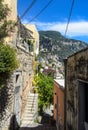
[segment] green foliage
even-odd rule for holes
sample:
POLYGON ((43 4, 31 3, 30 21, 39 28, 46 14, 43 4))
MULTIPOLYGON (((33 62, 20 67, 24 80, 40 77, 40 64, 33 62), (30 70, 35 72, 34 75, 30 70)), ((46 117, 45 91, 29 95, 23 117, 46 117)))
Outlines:
POLYGON ((0 0, 0 42, 3 41, 4 38, 9 35, 9 32, 13 31, 15 25, 14 22, 10 21, 12 20, 7 20, 7 18, 8 14, 9 16, 10 10, 7 5, 3 4, 5 2, 2 0, 0 0))
POLYGON ((38 86, 37 91, 39 95, 39 111, 43 110, 43 108, 49 106, 53 101, 53 78, 49 77, 50 76, 45 76, 45 75, 41 73, 40 72, 38 76, 35 76, 34 81, 36 82, 36 86, 38 86))
POLYGON ((8 45, 6 45, 0 44, 0 88, 2 86, 4 82, 8 79, 12 71, 13 72, 18 66, 18 62, 16 58, 16 55, 15 50, 8 45))
POLYGON ((56 41, 64 39, 63 40, 66 38, 63 36, 62 36, 60 32, 54 31, 39 31, 40 35, 43 36, 47 36, 45 37, 50 38, 56 40, 56 41))
MULTIPOLYGON (((41 52, 40 56, 41 58, 41 54, 43 58, 46 57, 47 59, 47 55, 50 53, 52 55, 57 55, 60 59, 62 63, 63 60, 64 59, 70 55, 74 54, 73 53, 78 51, 82 49, 88 45, 84 42, 79 41, 72 39, 65 38, 63 35, 60 35, 62 34, 56 31, 39 31, 40 37, 40 48, 43 48, 41 49, 44 50, 46 49, 47 50, 45 54, 42 50, 41 52)), ((49 59, 48 61, 50 61, 49 59)))
POLYGON ((6 19, 6 15, 7 16, 9 11, 10 11, 7 5, 3 4, 4 0, 0 0, 0 21, 3 21, 1 20, 6 19))
POLYGON ((27 44, 29 45, 29 51, 33 52, 34 48, 34 44, 32 40, 27 40, 27 44))
POLYGON ((7 72, 12 72, 13 70, 17 68, 18 64, 17 59, 16 61, 16 57, 15 50, 8 45, 4 45, 0 44, 0 73, 6 72, 9 73, 7 72))

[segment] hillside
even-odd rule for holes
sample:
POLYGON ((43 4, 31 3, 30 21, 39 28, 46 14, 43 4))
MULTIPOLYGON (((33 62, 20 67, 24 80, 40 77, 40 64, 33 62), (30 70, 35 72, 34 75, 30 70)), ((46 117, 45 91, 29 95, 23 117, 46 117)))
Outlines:
POLYGON ((40 61, 43 61, 45 65, 49 66, 50 64, 53 68, 54 66, 57 71, 57 73, 63 73, 61 74, 65 73, 63 71, 63 59, 64 59, 70 55, 82 49, 87 46, 87 44, 81 41, 76 40, 72 39, 65 38, 65 37, 61 35, 62 34, 56 31, 39 31, 40 37, 40 53, 39 55, 40 61))

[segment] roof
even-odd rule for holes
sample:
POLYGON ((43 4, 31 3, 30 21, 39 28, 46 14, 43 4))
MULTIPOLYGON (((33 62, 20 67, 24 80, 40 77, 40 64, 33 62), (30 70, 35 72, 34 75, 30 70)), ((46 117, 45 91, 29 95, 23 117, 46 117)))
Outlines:
POLYGON ((65 80, 63 79, 54 79, 55 82, 61 86, 59 87, 65 88, 65 80))
POLYGON ((67 57, 67 59, 71 57, 76 55, 77 54, 82 52, 88 50, 88 44, 87 46, 80 50, 67 57))

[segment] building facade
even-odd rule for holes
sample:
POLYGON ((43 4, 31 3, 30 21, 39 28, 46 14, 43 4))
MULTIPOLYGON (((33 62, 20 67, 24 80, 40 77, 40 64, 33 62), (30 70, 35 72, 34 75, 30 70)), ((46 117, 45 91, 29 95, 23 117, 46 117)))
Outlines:
POLYGON ((36 57, 39 53, 39 34, 37 29, 35 25, 33 24, 25 24, 25 27, 33 32, 32 35, 33 39, 32 40, 34 47, 34 54, 36 54, 36 57))
POLYGON ((9 44, 11 47, 15 49, 17 55, 18 63, 19 61, 19 66, 13 73, 9 79, 5 87, 1 90, 0 91, 0 129, 3 130, 9 130, 7 129, 15 130, 15 126, 16 128, 19 124, 20 126, 21 121, 24 111, 26 103, 27 97, 27 96, 32 90, 33 69, 33 61, 34 59, 29 50, 29 46, 26 40, 24 39, 33 39, 32 35, 32 31, 28 30, 24 25, 23 26, 17 17, 17 0, 5 0, 4 3, 7 4, 11 11, 11 14, 7 16, 8 20, 13 20, 11 21, 17 22, 17 26, 15 27, 13 32, 9 36, 5 38, 5 44, 9 44))
MULTIPOLYGON (((8 5, 8 7, 10 10, 7 16, 7 20, 11 20, 14 24, 17 23, 17 0, 4 0, 3 3, 7 5, 8 5)), ((17 33, 18 29, 16 25, 11 33, 11 31, 10 30, 9 36, 4 39, 5 43, 11 44, 13 40, 14 43, 13 46, 16 45, 16 41, 17 33)))
POLYGON ((54 118, 56 121, 57 130, 61 130, 59 129, 64 130, 64 79, 55 79, 54 82, 54 118))
POLYGON ((67 60, 65 60, 65 79, 66 83, 65 90, 65 94, 66 98, 65 103, 66 109, 65 113, 66 117, 65 119, 66 125, 65 124, 66 128, 64 129, 69 130, 84 130, 88 129, 88 47, 78 52, 67 58, 67 60))

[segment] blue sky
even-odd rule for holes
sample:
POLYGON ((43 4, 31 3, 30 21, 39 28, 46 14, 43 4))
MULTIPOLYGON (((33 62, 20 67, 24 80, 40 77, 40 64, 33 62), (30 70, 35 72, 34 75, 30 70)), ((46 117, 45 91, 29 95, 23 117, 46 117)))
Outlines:
MULTIPOLYGON (((22 22, 25 23, 30 23, 31 20, 33 19, 32 23, 36 24, 38 30, 53 30, 61 32, 64 35, 68 19, 68 18, 70 11, 72 0, 52 0, 52 1, 48 7, 37 17, 34 19, 33 18, 41 11, 40 10, 51 0, 34 0, 36 1, 35 3, 26 15, 23 17, 22 22)), ((70 21, 70 23, 68 27, 68 30, 66 36, 70 38, 76 39, 84 41, 88 43, 88 0, 75 0, 73 9, 72 14, 70 21)), ((26 0, 28 1, 22 0, 18 0, 18 15, 21 16, 29 5, 31 4, 32 0, 26 0)))

